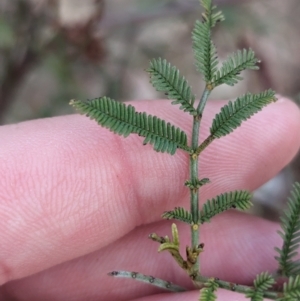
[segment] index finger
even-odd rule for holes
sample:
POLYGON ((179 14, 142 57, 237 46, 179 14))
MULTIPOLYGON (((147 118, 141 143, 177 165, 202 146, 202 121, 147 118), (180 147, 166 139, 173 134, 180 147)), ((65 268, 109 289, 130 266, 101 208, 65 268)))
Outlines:
MULTIPOLYGON (((149 145, 143 146, 140 138, 134 135, 124 139, 111 133, 84 117, 75 115, 27 122, 0 128, 0 140, 2 144, 0 152, 0 204, 1 246, 0 255, 0 283, 25 276, 62 262, 82 255, 103 247, 124 235, 138 225, 152 222, 158 219, 163 211, 188 202, 188 190, 182 185, 188 177, 188 154, 178 151, 173 157, 167 154, 155 153, 149 145)), ((299 147, 300 114, 295 105, 287 100, 271 105, 229 136, 214 142, 202 155, 200 166, 201 175, 211 178, 212 183, 201 191, 201 195, 204 199, 230 189, 254 189, 274 175, 294 156, 299 147)), ((167 101, 134 102, 137 110, 148 112, 167 119, 190 133, 191 119, 167 101)), ((208 106, 203 127, 203 139, 215 113, 220 109, 221 102, 213 102, 208 106)))

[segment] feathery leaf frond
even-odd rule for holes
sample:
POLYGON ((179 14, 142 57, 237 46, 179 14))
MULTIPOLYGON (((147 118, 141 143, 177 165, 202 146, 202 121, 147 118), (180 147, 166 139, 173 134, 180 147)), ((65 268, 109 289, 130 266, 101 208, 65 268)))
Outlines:
POLYGON ((214 301, 218 298, 217 297, 215 293, 219 286, 216 282, 215 279, 216 278, 210 278, 204 285, 204 289, 203 287, 200 291, 200 296, 199 301, 214 301))
POLYGON ((261 274, 257 275, 255 280, 254 281, 254 286, 256 290, 261 291, 266 291, 272 287, 272 286, 275 282, 274 278, 267 272, 262 272, 261 274))
POLYGON ((118 102, 106 97, 85 101, 73 100, 69 103, 83 114, 88 116, 102 126, 116 133, 125 137, 132 133, 138 134, 140 136, 145 137, 143 144, 152 143, 155 151, 162 152, 167 152, 174 155, 178 147, 189 152, 189 148, 187 145, 187 137, 184 132, 161 119, 154 116, 136 112, 133 106, 118 102))
POLYGON ((183 76, 180 76, 179 70, 175 66, 171 66, 166 60, 158 59, 154 59, 150 61, 150 66, 147 71, 150 75, 150 80, 152 84, 157 91, 161 91, 165 92, 169 99, 173 99, 172 104, 181 104, 180 109, 186 112, 188 112, 192 115, 196 115, 197 113, 193 106, 196 97, 192 94, 191 89, 186 80, 183 76))
POLYGON ((240 72, 246 69, 250 69, 255 70, 259 69, 257 65, 259 61, 255 56, 254 50, 248 49, 250 50, 243 49, 243 51, 239 50, 228 57, 224 63, 223 61, 222 67, 215 74, 213 78, 212 83, 215 87, 222 84, 226 84, 232 86, 238 82, 238 81, 244 79, 239 76, 240 72))
POLYGON ((196 21, 194 28, 192 32, 193 47, 197 70, 204 76, 205 82, 210 84, 217 70, 218 62, 216 49, 211 39, 211 28, 215 26, 217 22, 223 21, 225 18, 221 11, 215 12, 216 6, 212 5, 212 0, 200 0, 201 3, 205 10, 205 11, 202 15, 203 18, 202 22, 196 21))
POLYGON ((215 26, 217 22, 220 22, 225 20, 225 18, 222 12, 220 11, 214 12, 217 7, 218 6, 216 6, 212 4, 212 0, 200 0, 202 6, 205 10, 206 11, 202 14, 203 20, 204 22, 208 22, 211 28, 215 26))
POLYGON ((279 253, 279 257, 277 256, 275 257, 279 264, 279 271, 281 275, 288 276, 293 276, 300 273, 300 260, 293 261, 293 257, 294 257, 298 254, 297 249, 299 248, 300 236, 300 184, 295 182, 292 192, 287 204, 288 208, 284 213, 281 219, 281 227, 283 231, 277 231, 283 239, 283 245, 281 249, 275 247, 275 250, 279 253))
POLYGON ((217 22, 223 21, 225 18, 221 11, 215 12, 216 6, 212 5, 212 0, 201 0, 201 5, 204 7, 205 11, 202 15, 203 19, 202 22, 196 21, 194 28, 192 32, 193 47, 197 70, 204 76, 205 82, 210 84, 217 70, 218 62, 216 49, 211 39, 211 28, 215 26, 217 22))
POLYGON ((214 291, 213 291, 209 288, 202 288, 200 291, 200 296, 199 301, 214 301, 218 298, 217 297, 214 291))
POLYGON ((254 94, 248 93, 242 96, 238 97, 236 101, 234 102, 229 101, 229 103, 220 109, 222 110, 217 114, 214 119, 210 131, 211 135, 216 138, 219 138, 228 134, 241 125, 242 122, 248 119, 256 113, 260 111, 265 106, 272 102, 276 101, 275 92, 271 90, 267 90, 258 94, 254 94))
POLYGON ((254 289, 250 289, 247 291, 246 292, 246 297, 250 298, 251 300, 252 301, 263 301, 264 297, 264 292, 265 292, 272 287, 272 286, 275 282, 274 278, 267 272, 262 272, 261 274, 257 275, 255 280, 254 281, 254 289))
POLYGON ((167 211, 163 213, 162 218, 168 219, 175 219, 189 224, 193 224, 193 221, 192 214, 183 208, 181 207, 175 207, 175 209, 171 211, 167 211))
POLYGON ((246 297, 251 299, 251 301, 263 301, 264 298, 263 291, 252 289, 248 289, 245 294, 246 297))
POLYGON ((243 191, 235 191, 222 194, 217 196, 211 200, 208 200, 203 206, 200 212, 199 217, 199 223, 209 222, 212 217, 222 212, 232 208, 236 208, 242 210, 246 210, 252 206, 251 199, 251 194, 247 191, 241 190, 243 191))
POLYGON ((214 291, 209 288, 205 288, 207 287, 200 289, 200 296, 198 300, 201 301, 214 301, 218 298, 217 297, 214 291))
POLYGON ((283 284, 283 298, 278 299, 280 300, 285 301, 290 301, 299 300, 300 298, 300 275, 295 276, 297 277, 289 277, 288 282, 283 284))
POLYGON ((216 49, 211 39, 210 26, 208 22, 203 23, 197 20, 193 29, 192 34, 193 45, 194 57, 195 57, 197 70, 203 75, 206 83, 210 83, 212 81, 215 74, 217 70, 218 62, 216 49))

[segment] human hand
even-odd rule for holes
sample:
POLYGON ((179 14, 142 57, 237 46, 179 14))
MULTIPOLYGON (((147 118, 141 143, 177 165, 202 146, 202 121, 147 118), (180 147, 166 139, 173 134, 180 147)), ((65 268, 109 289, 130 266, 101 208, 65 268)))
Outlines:
MULTIPOLYGON (((155 232, 160 235, 170 234, 171 221, 162 221, 160 217, 163 211, 170 210, 177 206, 187 207, 189 203, 189 191, 183 184, 188 177, 188 167, 187 154, 179 150, 174 156, 154 152, 151 146, 143 146, 141 138, 133 134, 125 139, 114 134, 82 116, 74 115, 32 121, 0 127, 0 234, 0 284, 0 300, 86 301, 99 300, 141 300, 145 301, 198 300, 199 291, 193 288, 188 277, 176 264, 169 254, 157 254, 158 245, 147 238, 150 233, 155 232), (116 279, 106 276, 108 272, 119 269, 139 272, 166 279, 191 290, 182 294, 165 293, 154 287, 126 279, 116 279)), ((299 149, 300 111, 291 101, 282 100, 270 105, 229 136, 213 142, 200 156, 200 176, 210 178, 211 182, 200 190, 200 199, 204 201, 222 192, 239 189, 255 189, 271 178, 290 161, 299 149)), ((250 284, 257 273, 276 270, 274 246, 282 243, 276 231, 279 225, 244 213, 230 211, 217 216, 211 224, 204 224, 200 241, 205 243, 205 249, 201 256, 203 274, 229 281, 250 284)), ((191 117, 184 114, 168 101, 142 101, 133 103, 138 111, 146 111, 166 119, 190 133, 191 117)), ((212 119, 224 102, 210 102, 206 108, 201 139, 206 137, 212 119)), ((177 222, 183 248, 190 243, 190 228, 177 222)), ((222 290, 218 290, 219 300, 242 300, 244 296, 222 290)))

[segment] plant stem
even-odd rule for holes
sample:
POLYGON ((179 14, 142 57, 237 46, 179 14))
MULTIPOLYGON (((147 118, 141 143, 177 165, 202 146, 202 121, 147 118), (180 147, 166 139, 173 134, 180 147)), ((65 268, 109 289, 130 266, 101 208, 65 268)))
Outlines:
POLYGON ((212 91, 209 89, 205 88, 205 89, 199 102, 197 109, 197 113, 199 114, 201 120, 203 112, 203 111, 205 107, 207 101, 210 93, 212 91))
POLYGON ((196 151, 196 154, 199 155, 215 138, 215 137, 211 135, 209 136, 202 142, 200 146, 199 145, 196 151))
MULTIPOLYGON (((182 292, 186 291, 186 289, 171 282, 158 278, 150 276, 135 272, 123 271, 114 271, 107 274, 117 278, 126 278, 131 279, 155 286, 164 289, 174 292, 182 292)), ((252 290, 255 288, 252 286, 242 285, 222 280, 215 278, 215 282, 217 283, 219 287, 227 290, 246 294, 245 293, 250 290, 252 290)), ((270 290, 263 293, 263 297, 268 299, 275 300, 282 296, 282 291, 275 291, 270 290)), ((204 287, 202 286, 209 281, 210 277, 206 277, 201 275, 197 275, 193 280, 195 284, 200 284, 200 287, 204 287)))
MULTIPOLYGON (((199 156, 196 152, 198 147, 199 141, 199 137, 200 125, 202 117, 202 113, 210 93, 209 89, 205 89, 198 105, 197 110, 198 114, 193 118, 192 141, 192 145, 191 145, 193 152, 190 157, 190 179, 193 184, 198 180, 198 166, 199 156)), ((200 238, 198 221, 199 207, 199 188, 190 190, 191 196, 190 195, 191 212, 194 224, 191 228, 191 244, 193 249, 196 249, 198 247, 200 238)), ((198 273, 200 273, 200 267, 199 256, 194 266, 194 270, 198 273)))
POLYGON ((186 289, 182 287, 165 280, 160 279, 152 276, 150 276, 135 272, 123 271, 114 271, 107 274, 109 275, 109 276, 132 279, 146 283, 160 288, 175 292, 181 292, 186 291, 186 289))

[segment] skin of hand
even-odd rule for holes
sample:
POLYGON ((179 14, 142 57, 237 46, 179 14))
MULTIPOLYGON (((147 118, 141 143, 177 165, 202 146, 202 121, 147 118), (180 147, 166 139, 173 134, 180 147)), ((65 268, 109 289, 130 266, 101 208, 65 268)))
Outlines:
MULTIPOLYGON (((170 235, 171 221, 162 221, 160 217, 163 212, 178 206, 189 208, 189 190, 182 184, 189 177, 188 154, 179 149, 174 156, 154 152, 151 145, 142 146, 142 138, 132 134, 125 139, 99 126, 84 116, 72 115, 31 121, 0 127, 0 230, 0 301, 17 300, 69 301, 124 300, 162 301, 173 300, 198 300, 199 291, 193 287, 187 276, 176 264, 168 253, 157 254, 158 244, 148 239, 149 233, 155 232, 160 235, 170 235), (108 277, 107 273, 114 270, 136 271, 168 280, 185 287, 191 291, 178 294, 164 292, 160 289, 131 280, 108 277)), ((201 202, 227 191, 239 189, 254 190, 278 173, 298 152, 300 145, 300 112, 296 105, 287 99, 281 98, 277 102, 268 106, 229 135, 213 142, 200 156, 200 177, 208 177, 212 182, 201 188, 200 195, 201 202)), ((247 214, 231 210, 216 217, 202 228, 200 241, 206 244, 201 257, 202 273, 207 276, 214 276, 229 281, 250 285, 257 273, 276 270, 274 246, 280 246, 282 240, 276 232, 279 228, 278 224, 247 214)), ((180 127, 191 135, 192 117, 173 106, 166 100, 134 101, 137 111, 145 111, 163 118, 180 127)), ((202 123, 200 141, 207 137, 212 118, 226 102, 214 101, 207 104, 202 123)), ((190 242, 190 228, 186 225, 178 222, 182 251, 190 242)), ((219 300, 245 300, 244 295, 219 289, 219 300)))

